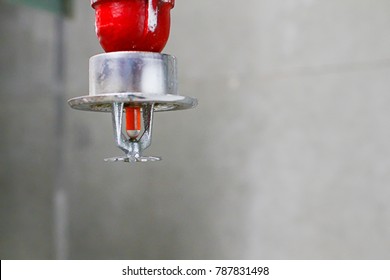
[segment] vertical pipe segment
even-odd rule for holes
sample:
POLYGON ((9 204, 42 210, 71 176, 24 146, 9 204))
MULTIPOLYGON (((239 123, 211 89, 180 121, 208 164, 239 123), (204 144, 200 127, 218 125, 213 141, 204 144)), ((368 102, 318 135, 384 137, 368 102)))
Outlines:
POLYGON ((95 9, 96 28, 97 36, 101 45, 106 52, 123 51, 138 51, 161 52, 167 43, 170 31, 170 11, 174 6, 174 0, 91 0, 92 7, 95 9))

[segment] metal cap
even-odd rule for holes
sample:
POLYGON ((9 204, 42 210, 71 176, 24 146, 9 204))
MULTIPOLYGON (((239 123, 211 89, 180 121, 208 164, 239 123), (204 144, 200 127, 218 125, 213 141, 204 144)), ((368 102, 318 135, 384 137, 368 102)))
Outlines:
POLYGON ((197 104, 197 100, 193 98, 178 95, 177 90, 177 69, 175 57, 165 54, 146 52, 112 52, 94 56, 90 59, 89 78, 89 96, 84 96, 75 98, 68 101, 70 106, 75 109, 95 111, 110 111, 114 102, 138 106, 136 105, 154 104, 154 111, 163 111, 194 108, 197 104))

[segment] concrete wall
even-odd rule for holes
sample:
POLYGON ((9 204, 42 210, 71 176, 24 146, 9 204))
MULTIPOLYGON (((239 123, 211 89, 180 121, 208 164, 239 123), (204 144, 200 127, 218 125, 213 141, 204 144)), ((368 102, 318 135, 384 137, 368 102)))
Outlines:
POLYGON ((56 81, 56 27, 53 15, 27 8, 0 4, 0 98, 2 106, 0 112, 0 255, 1 259, 40 258, 101 259, 329 259, 372 259, 390 258, 390 60, 390 2, 385 0, 306 0, 268 1, 199 0, 195 1, 178 1, 173 13, 172 36, 165 51, 179 57, 180 94, 198 97, 200 105, 196 110, 157 114, 155 123, 153 144, 147 154, 161 156, 165 159, 160 163, 138 165, 106 164, 102 158, 121 154, 113 145, 110 115, 73 111, 60 100, 88 94, 88 58, 101 51, 94 34, 93 13, 88 1, 75 1, 74 17, 65 21, 66 97, 56 81))

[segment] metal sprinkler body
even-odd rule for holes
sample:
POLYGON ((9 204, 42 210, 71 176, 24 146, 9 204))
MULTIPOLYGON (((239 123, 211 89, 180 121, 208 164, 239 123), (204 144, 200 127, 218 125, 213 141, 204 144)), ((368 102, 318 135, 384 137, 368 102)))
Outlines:
POLYGON ((161 53, 168 40, 170 29, 170 12, 174 5, 174 0, 92 0, 91 5, 95 9, 96 33, 101 45, 106 52, 90 58, 89 67, 89 95, 71 99, 67 102, 73 109, 102 112, 111 112, 115 143, 125 154, 124 156, 109 158, 105 161, 139 162, 156 161, 161 160, 161 157, 144 156, 143 152, 151 145, 153 120, 154 112, 194 108, 197 104, 197 99, 178 95, 177 86, 177 71, 176 58, 170 55, 161 53))

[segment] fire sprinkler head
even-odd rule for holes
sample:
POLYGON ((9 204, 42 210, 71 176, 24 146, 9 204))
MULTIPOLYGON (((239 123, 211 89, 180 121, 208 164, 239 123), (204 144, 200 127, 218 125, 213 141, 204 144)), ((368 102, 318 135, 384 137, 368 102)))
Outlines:
POLYGON ((151 146, 153 120, 154 112, 188 109, 195 107, 198 103, 195 98, 177 95, 177 75, 176 58, 170 55, 159 53, 165 45, 169 35, 170 11, 174 5, 174 0, 92 0, 91 3, 96 12, 96 20, 97 34, 104 49, 110 52, 94 56, 90 59, 89 72, 89 95, 73 98, 68 101, 69 105, 75 109, 100 112, 111 112, 115 143, 125 154, 124 156, 109 158, 105 161, 114 162, 139 162, 158 161, 162 158, 143 155, 144 150, 151 146), (126 127, 122 124, 126 114, 126 127), (129 17, 130 13, 134 13, 135 17, 129 17))
POLYGON ((176 59, 172 56, 165 54, 146 52, 113 52, 94 56, 90 60, 90 90, 89 95, 70 99, 68 104, 75 109, 102 112, 111 112, 113 121, 115 141, 118 147, 126 153, 126 158, 119 157, 115 161, 135 162, 139 161, 158 160, 157 157, 148 158, 142 156, 143 150, 150 146, 154 112, 189 109, 197 106, 197 99, 178 95, 177 88, 177 82, 176 59), (143 120, 143 132, 138 138, 126 137, 123 131, 123 114, 126 108, 140 108, 143 120))

